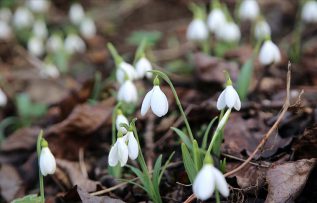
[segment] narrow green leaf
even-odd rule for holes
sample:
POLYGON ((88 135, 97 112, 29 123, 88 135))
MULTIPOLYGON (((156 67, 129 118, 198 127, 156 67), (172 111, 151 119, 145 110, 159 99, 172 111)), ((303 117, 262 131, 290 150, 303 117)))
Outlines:
POLYGON ((216 117, 212 119, 209 124, 206 130, 203 138, 202 147, 203 150, 206 150, 207 147, 208 135, 211 129, 211 128, 213 125, 215 121, 218 117, 216 117))
POLYGON ((201 155, 200 157, 200 152, 198 144, 196 140, 194 140, 193 143, 193 148, 192 153, 193 151, 193 157, 196 171, 199 171, 200 167, 201 169, 202 164, 201 155))
POLYGON ((192 144, 190 140, 186 134, 184 132, 177 128, 173 127, 170 128, 175 132, 176 132, 176 133, 180 138, 182 142, 186 144, 186 146, 190 149, 192 149, 192 144))
POLYGON ((184 166, 187 173, 189 179, 192 184, 196 176, 197 172, 197 170, 195 168, 194 162, 185 144, 183 142, 181 146, 182 152, 182 154, 184 166))
POLYGON ((166 169, 172 158, 175 153, 174 151, 169 157, 167 161, 165 163, 161 170, 159 177, 158 183, 160 184, 161 179, 166 169))
POLYGON ((254 60, 252 56, 250 59, 248 59, 242 67, 239 74, 237 82, 237 91, 240 97, 241 101, 245 101, 247 97, 248 91, 252 77, 253 69, 253 62, 254 60))
POLYGON ((18 199, 13 200, 11 203, 41 203, 41 198, 35 194, 30 194, 32 195, 28 195, 18 199))
POLYGON ((162 159, 162 155, 160 155, 158 159, 156 161, 154 166, 152 178, 153 180, 153 184, 155 188, 158 187, 159 183, 158 180, 159 182, 160 168, 161 170, 162 159))

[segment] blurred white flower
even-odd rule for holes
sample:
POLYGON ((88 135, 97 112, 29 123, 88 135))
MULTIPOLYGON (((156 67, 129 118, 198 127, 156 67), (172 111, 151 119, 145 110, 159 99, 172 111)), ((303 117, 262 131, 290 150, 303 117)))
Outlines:
POLYGON ((208 39, 208 29, 205 22, 201 19, 193 19, 190 23, 187 29, 187 31, 186 35, 188 40, 195 41, 203 41, 207 39, 208 39))
POLYGON ((161 117, 165 115, 168 111, 168 106, 169 106, 167 98, 165 94, 163 93, 158 85, 155 85, 152 89, 152 90, 147 93, 142 103, 141 110, 141 115, 144 116, 151 106, 153 113, 159 117, 161 117))
POLYGON ((126 135, 123 137, 128 144, 128 155, 131 160, 135 160, 138 156, 139 149, 137 140, 136 139, 134 136, 134 135, 132 131, 128 131, 126 135))
POLYGON ((212 33, 216 33, 222 25, 226 23, 226 19, 225 15, 221 9, 219 8, 214 8, 209 14, 207 20, 207 24, 209 29, 212 33))
POLYGON ((32 30, 34 35, 39 38, 44 39, 46 39, 48 34, 47 26, 46 25, 45 21, 41 20, 36 20, 33 26, 33 30, 32 30))
POLYGON ((45 65, 40 71, 40 75, 41 73, 42 77, 47 78, 58 78, 60 75, 60 73, 57 67, 52 63, 45 63, 45 65))
POLYGON ((141 78, 140 79, 144 77, 145 75, 147 78, 151 78, 152 77, 152 73, 150 72, 146 72, 152 70, 152 66, 150 62, 146 57, 141 57, 143 58, 140 58, 137 62, 135 66, 136 66, 136 70, 137 78, 141 78))
POLYGON ((69 53, 69 54, 78 53, 84 53, 86 50, 86 46, 84 41, 76 34, 68 34, 64 42, 64 47, 65 51, 69 53))
POLYGON ((218 28, 220 30, 216 31, 216 35, 217 39, 227 42, 232 43, 232 42, 236 42, 240 40, 241 36, 240 27, 239 29, 238 25, 233 22, 227 22, 218 28))
POLYGON ((50 1, 48 0, 28 0, 27 3, 28 7, 32 10, 31 11, 38 13, 45 13, 48 9, 50 5, 50 1))
POLYGON ((129 64, 123 61, 118 65, 118 67, 116 73, 116 77, 117 81, 121 84, 125 81, 126 78, 132 80, 134 80, 136 77, 136 72, 132 65, 129 64))
POLYGON ((270 40, 266 40, 262 46, 259 52, 259 60, 262 65, 269 65, 273 63, 277 63, 280 62, 281 58, 281 54, 279 49, 277 45, 275 44, 270 40))
POLYGON ((205 164, 202 168, 198 173, 194 181, 193 186, 193 191, 197 198, 204 201, 211 197, 215 189, 216 188, 224 197, 228 197, 229 193, 229 190, 228 185, 222 173, 216 168, 211 164, 205 164))
POLYGON ((83 37, 87 39, 94 37, 96 34, 96 26, 94 22, 91 18, 85 17, 83 21, 80 24, 80 32, 83 37))
POLYGON ((123 115, 121 111, 120 112, 117 116, 116 119, 116 126, 117 130, 122 132, 123 134, 127 133, 127 129, 124 127, 123 127, 119 125, 124 124, 129 125, 128 119, 123 115))
POLYGON ((54 174, 56 169, 56 163, 55 159, 53 155, 48 147, 43 147, 41 150, 39 161, 39 165, 40 169, 42 175, 45 176, 49 174, 54 174))
POLYGON ((14 26, 18 29, 28 28, 29 27, 33 24, 34 18, 32 13, 25 7, 19 7, 15 12, 13 18, 13 22, 14 26))
POLYGON ((44 47, 42 39, 38 38, 39 37, 32 36, 28 41, 27 46, 29 53, 34 56, 39 57, 43 55, 44 53, 44 47))
POLYGON ((108 160, 109 165, 113 167, 116 166, 119 161, 122 168, 125 164, 126 165, 128 158, 128 147, 125 142, 125 140, 123 137, 119 137, 116 142, 111 148, 109 153, 108 160))
POLYGON ((219 97, 217 101, 217 109, 220 110, 224 109, 227 105, 228 108, 232 108, 233 107, 238 111, 240 110, 241 106, 241 102, 238 94, 234 88, 233 89, 232 85, 227 85, 227 86, 222 92, 219 97))
POLYGON ((5 7, 1 8, 0 9, 0 21, 4 21, 8 23, 10 22, 12 15, 12 13, 10 9, 5 7))
POLYGON ((257 40, 258 38, 258 40, 266 38, 267 36, 271 36, 271 30, 269 24, 268 25, 267 21, 263 20, 260 20, 256 22, 255 27, 254 33, 257 40))
POLYGON ((316 23, 317 21, 317 2, 312 0, 306 1, 302 8, 302 12, 301 14, 303 21, 307 22, 308 23, 316 23))
POLYGON ((10 25, 7 24, 7 22, 0 20, 0 39, 2 40, 6 40, 11 38, 12 34, 11 28, 10 25))
POLYGON ((7 97, 5 93, 3 92, 1 88, 0 89, 0 107, 4 107, 7 103, 7 97))
POLYGON ((58 51, 62 49, 63 49, 64 44, 63 41, 62 37, 58 34, 54 33, 56 34, 51 35, 48 39, 46 43, 46 48, 49 53, 57 52, 58 51))
POLYGON ((126 80, 120 87, 119 92, 118 90, 118 95, 117 97, 118 101, 123 101, 129 103, 136 103, 138 98, 137 90, 134 84, 131 80, 126 80))
POLYGON ((243 20, 252 20, 250 21, 256 20, 257 16, 258 16, 260 11, 259 6, 256 0, 243 0, 239 8, 239 17, 243 20))
POLYGON ((71 22, 76 25, 79 25, 84 18, 85 17, 85 13, 83 8, 81 4, 77 3, 75 3, 71 5, 69 12, 69 17, 71 22))

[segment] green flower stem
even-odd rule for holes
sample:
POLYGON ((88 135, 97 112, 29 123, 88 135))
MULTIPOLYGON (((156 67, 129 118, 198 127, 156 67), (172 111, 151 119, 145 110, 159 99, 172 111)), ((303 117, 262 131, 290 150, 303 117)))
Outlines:
POLYGON ((187 130, 189 134, 189 136, 192 142, 194 141, 194 137, 188 121, 185 113, 183 109, 179 99, 176 91, 171 81, 168 76, 164 73, 160 71, 156 70, 153 70, 149 72, 151 72, 158 75, 166 81, 170 87, 175 98, 176 102, 177 105, 180 111, 186 126, 187 130))
POLYGON ((111 54, 114 59, 115 63, 118 69, 119 64, 124 61, 123 60, 122 58, 118 53, 114 46, 110 43, 108 43, 107 46, 111 54))
MULTIPOLYGON (((40 192, 41 202, 43 203, 45 202, 44 191, 44 183, 43 176, 40 170, 40 167, 39 169, 39 176, 40 188, 40 192)), ((43 130, 41 130, 38 136, 37 143, 37 149, 38 163, 38 167, 39 165, 39 160, 41 152, 41 144, 43 137, 43 130)))
POLYGON ((216 203, 220 203, 221 202, 220 199, 219 191, 216 189, 215 191, 216 203))
POLYGON ((121 105, 121 102, 118 102, 120 103, 116 103, 118 104, 114 107, 112 115, 112 145, 115 144, 116 140, 116 121, 117 111, 121 105))

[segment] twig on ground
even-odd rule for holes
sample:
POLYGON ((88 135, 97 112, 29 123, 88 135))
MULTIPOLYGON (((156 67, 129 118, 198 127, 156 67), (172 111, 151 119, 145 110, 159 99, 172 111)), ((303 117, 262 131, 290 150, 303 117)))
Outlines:
POLYGON ((84 149, 81 147, 79 150, 79 164, 82 175, 86 178, 88 178, 88 176, 86 166, 84 160, 84 149))
MULTIPOLYGON (((247 160, 240 158, 239 157, 224 153, 220 153, 225 157, 229 157, 228 158, 244 162, 245 161, 247 160)), ((264 167, 266 168, 270 167, 270 164, 257 163, 253 162, 250 161, 249 163, 256 166, 260 167, 264 167)))

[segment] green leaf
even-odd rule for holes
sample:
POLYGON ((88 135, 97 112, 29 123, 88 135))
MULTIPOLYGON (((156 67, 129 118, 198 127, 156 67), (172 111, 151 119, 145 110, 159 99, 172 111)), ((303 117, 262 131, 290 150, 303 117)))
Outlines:
POLYGON ((193 143, 193 155, 196 172, 197 170, 198 172, 201 167, 202 165, 202 159, 200 155, 200 152, 198 144, 196 140, 194 140, 193 143))
POLYGON ((18 199, 13 200, 11 203, 41 203, 41 198, 35 194, 30 194, 32 195, 28 195, 18 199))
POLYGON ((208 135, 211 129, 211 128, 213 125, 215 121, 218 117, 216 117, 212 119, 209 124, 206 130, 203 138, 202 147, 203 150, 206 150, 207 147, 208 135))
POLYGON ((162 33, 158 31, 144 31, 140 30, 142 31, 136 31, 132 32, 132 34, 128 37, 127 42, 131 45, 139 46, 138 45, 143 41, 141 40, 146 40, 147 44, 152 46, 156 44, 162 37, 162 33))
POLYGON ((245 101, 247 97, 248 91, 252 77, 253 69, 253 61, 254 61, 253 57, 249 59, 248 59, 242 67, 238 77, 237 84, 237 91, 240 97, 241 101, 245 101))
POLYGON ((174 151, 169 157, 167 161, 165 163, 161 170, 159 178, 159 182, 158 180, 159 184, 160 184, 161 179, 166 169, 172 158, 175 153, 174 151))
POLYGON ((140 169, 137 168, 129 165, 126 165, 127 167, 131 169, 134 174, 135 172, 135 174, 140 180, 145 187, 148 188, 148 184, 146 180, 145 181, 145 176, 140 169))
POLYGON ((153 174, 152 178, 153 176, 153 184, 154 188, 158 188, 159 182, 159 178, 160 172, 162 161, 162 155, 160 155, 158 159, 156 161, 154 167, 153 174))
POLYGON ((185 144, 183 142, 181 146, 182 152, 182 154, 184 166, 187 173, 189 179, 192 184, 194 180, 195 179, 197 172, 196 168, 195 170, 195 165, 193 160, 185 144))
POLYGON ((173 127, 170 128, 175 132, 176 132, 176 133, 180 138, 182 142, 186 144, 186 146, 190 149, 192 149, 192 144, 190 140, 186 134, 184 132, 177 128, 173 127))

